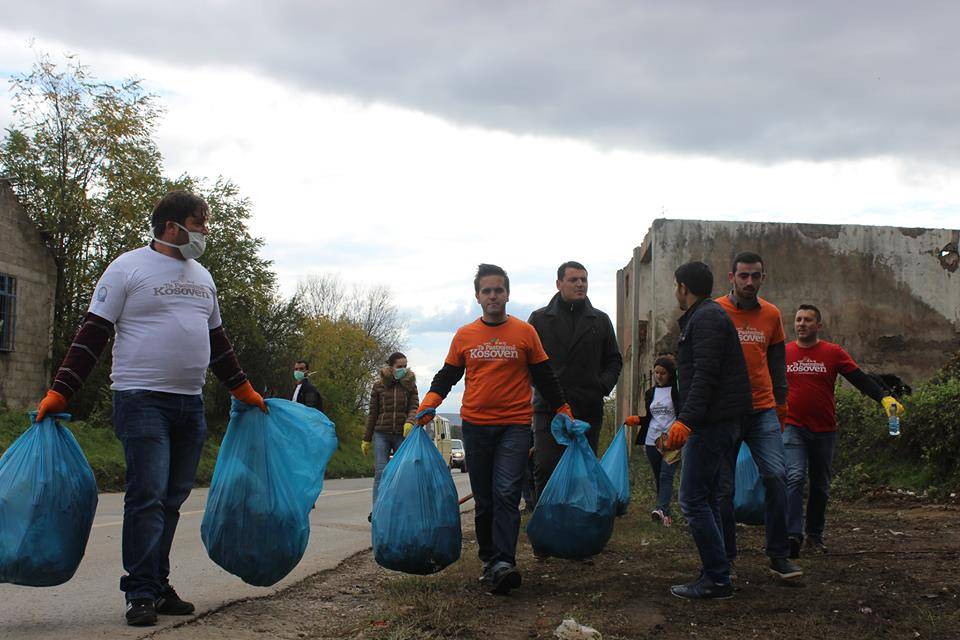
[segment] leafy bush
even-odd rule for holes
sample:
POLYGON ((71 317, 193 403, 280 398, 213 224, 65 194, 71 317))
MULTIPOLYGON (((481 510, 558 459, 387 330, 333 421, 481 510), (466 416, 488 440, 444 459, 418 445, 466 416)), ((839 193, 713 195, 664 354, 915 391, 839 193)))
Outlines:
POLYGON ((837 392, 837 417, 840 427, 835 458, 836 479, 833 489, 847 497, 855 497, 868 487, 882 485, 917 490, 937 495, 956 491, 960 486, 960 379, 955 374, 957 359, 930 380, 918 386, 912 395, 904 399, 906 414, 901 420, 901 435, 896 438, 889 436, 885 417, 875 402, 850 389, 842 389, 837 392))

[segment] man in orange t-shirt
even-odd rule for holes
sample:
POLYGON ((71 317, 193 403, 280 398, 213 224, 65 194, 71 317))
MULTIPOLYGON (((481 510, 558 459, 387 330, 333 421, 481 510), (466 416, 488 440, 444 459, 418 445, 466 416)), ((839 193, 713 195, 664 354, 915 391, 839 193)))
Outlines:
POLYGON ((417 423, 424 424, 433 418, 438 407, 454 385, 466 374, 465 390, 461 408, 466 463, 475 504, 475 525, 480 557, 484 567, 481 579, 491 593, 504 594, 522 583, 515 556, 520 524, 519 503, 531 445, 531 423, 533 412, 531 382, 554 411, 573 417, 535 329, 529 324, 506 314, 506 304, 509 299, 509 280, 505 271, 496 265, 480 264, 474 282, 476 299, 483 309, 482 317, 457 330, 442 368, 436 375, 416 415, 417 423))
MULTIPOLYGON (((731 318, 738 332, 750 379, 754 409, 742 419, 741 440, 748 445, 763 481, 765 490, 766 553, 770 560, 770 571, 784 580, 803 576, 802 569, 789 559, 790 549, 787 528, 787 496, 785 454, 781 433, 786 413, 787 389, 786 377, 785 338, 779 309, 757 295, 766 276, 762 259, 757 253, 745 252, 734 257, 729 279, 734 291, 716 300, 731 318)), ((719 490, 721 520, 728 559, 732 562, 737 553, 733 498, 735 486, 725 483, 719 490)), ((735 468, 739 447, 735 447, 728 463, 735 468)))

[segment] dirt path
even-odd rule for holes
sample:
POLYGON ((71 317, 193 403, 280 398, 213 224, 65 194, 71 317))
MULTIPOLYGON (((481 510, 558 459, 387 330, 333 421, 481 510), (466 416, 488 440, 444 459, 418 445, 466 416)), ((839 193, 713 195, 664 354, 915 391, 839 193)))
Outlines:
POLYGON ((719 602, 687 602, 668 595, 669 585, 694 577, 698 564, 693 545, 683 527, 664 528, 656 526, 637 510, 620 520, 608 549, 589 564, 559 560, 535 561, 523 534, 519 560, 525 585, 511 597, 492 597, 480 591, 470 515, 464 520, 465 542, 462 560, 438 575, 424 578, 390 573, 374 565, 369 551, 350 558, 334 571, 319 574, 275 596, 233 604, 192 623, 156 634, 156 639, 216 640, 256 638, 421 638, 481 638, 485 640, 550 637, 562 618, 572 617, 601 631, 605 638, 822 638, 834 640, 875 637, 960 639, 960 511, 957 507, 915 506, 844 506, 831 509, 828 526, 830 553, 800 559, 808 575, 795 585, 779 582, 768 574, 762 551, 762 528, 741 527, 736 598, 719 602))

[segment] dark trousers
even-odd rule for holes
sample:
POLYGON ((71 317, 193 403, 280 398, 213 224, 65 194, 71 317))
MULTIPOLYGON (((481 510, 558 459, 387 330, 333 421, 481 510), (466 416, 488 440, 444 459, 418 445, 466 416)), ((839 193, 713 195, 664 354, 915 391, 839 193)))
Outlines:
POLYGON ((127 575, 121 577, 120 586, 128 601, 140 598, 156 598, 168 584, 170 568, 169 555, 179 518, 179 509, 192 489, 206 434, 206 427, 202 397, 141 390, 114 391, 113 400, 113 422, 116 434, 123 445, 127 467, 122 534, 122 562, 127 575))
POLYGON ((531 442, 530 425, 476 425, 465 421, 462 426, 467 469, 475 504, 475 527, 481 561, 493 563, 501 561, 514 565, 520 525, 519 501, 531 442))
POLYGON ((736 447, 740 426, 738 420, 694 428, 683 449, 679 498, 681 510, 686 518, 700 557, 704 574, 716 583, 730 583, 729 568, 722 530, 719 489, 726 474, 731 472, 727 462, 730 451, 736 447))
MULTIPOLYGON (((534 456, 534 480, 537 497, 541 494, 567 446, 557 443, 551 431, 550 426, 555 414, 539 413, 533 415, 534 447, 535 451, 534 456)), ((597 451, 602 421, 590 422, 591 427, 585 434, 587 440, 596 455, 597 451)))
POLYGON ((663 461, 662 455, 655 445, 645 445, 645 452, 652 469, 657 493, 657 501, 656 508, 662 511, 665 515, 670 516, 670 503, 672 499, 675 472, 680 463, 669 464, 663 461))
MULTIPOLYGON (((787 490, 784 446, 775 409, 767 409, 753 412, 743 416, 740 439, 747 444, 757 466, 765 487, 765 515, 766 555, 771 558, 786 558, 790 552, 787 531, 787 490)), ((736 525, 733 503, 736 460, 739 450, 739 444, 729 454, 728 464, 731 472, 721 488, 721 512, 725 543, 729 560, 733 560, 737 556, 736 539, 736 525)))
POLYGON ((810 487, 807 505, 805 533, 815 539, 822 539, 825 525, 825 517, 832 474, 832 462, 837 436, 836 432, 814 433, 805 428, 788 424, 782 435, 784 444, 787 470, 788 534, 802 539, 804 530, 803 496, 809 468, 810 487))

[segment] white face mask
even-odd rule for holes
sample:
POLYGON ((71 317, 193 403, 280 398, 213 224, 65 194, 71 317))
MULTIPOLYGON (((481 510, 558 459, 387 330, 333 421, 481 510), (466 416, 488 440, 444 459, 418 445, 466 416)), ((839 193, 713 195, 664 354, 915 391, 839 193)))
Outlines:
POLYGON ((192 231, 177 223, 173 223, 188 233, 188 240, 187 244, 179 245, 171 243, 155 238, 154 241, 160 244, 178 249, 181 253, 184 259, 197 259, 205 252, 205 236, 202 232, 192 231))

